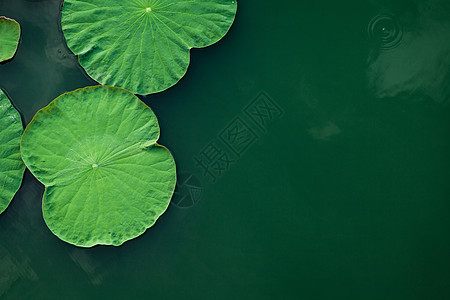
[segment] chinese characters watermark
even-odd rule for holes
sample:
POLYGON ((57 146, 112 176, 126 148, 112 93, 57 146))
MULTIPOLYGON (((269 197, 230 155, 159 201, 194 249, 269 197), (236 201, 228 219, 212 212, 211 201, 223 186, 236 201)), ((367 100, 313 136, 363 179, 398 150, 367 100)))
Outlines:
POLYGON ((206 182, 215 183, 233 164, 237 162, 242 155, 260 138, 266 133, 270 124, 284 115, 284 111, 266 92, 262 91, 246 106, 242 110, 238 115, 229 122, 219 134, 203 147, 194 157, 194 164, 199 172, 199 176, 195 176, 193 172, 181 173, 178 177, 177 185, 174 196, 171 203, 175 206, 181 208, 186 208, 194 206, 200 199, 203 192, 203 187, 202 182, 206 182))

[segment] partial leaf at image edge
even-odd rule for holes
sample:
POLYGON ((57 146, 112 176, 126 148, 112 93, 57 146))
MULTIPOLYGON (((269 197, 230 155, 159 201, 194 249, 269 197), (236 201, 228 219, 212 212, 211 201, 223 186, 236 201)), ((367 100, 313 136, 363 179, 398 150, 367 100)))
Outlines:
POLYGON ((23 130, 23 124, 19 113, 12 105, 8 98, 0 88, 0 214, 6 210, 21 185, 25 168, 20 152, 20 141, 23 130))
POLYGON ((21 29, 19 23, 12 19, 0 15, 0 62, 4 62, 13 58, 17 50, 21 33, 21 29))

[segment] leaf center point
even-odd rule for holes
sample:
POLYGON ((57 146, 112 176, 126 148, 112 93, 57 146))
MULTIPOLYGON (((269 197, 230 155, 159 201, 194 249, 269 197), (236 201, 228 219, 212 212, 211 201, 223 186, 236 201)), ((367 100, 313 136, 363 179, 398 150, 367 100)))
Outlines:
POLYGON ((145 9, 147 13, 151 12, 152 11, 151 7, 148 7, 145 9))
POLYGON ((96 168, 97 170, 99 166, 97 165, 99 164, 94 164, 96 163, 92 164, 92 168, 95 170, 96 168))

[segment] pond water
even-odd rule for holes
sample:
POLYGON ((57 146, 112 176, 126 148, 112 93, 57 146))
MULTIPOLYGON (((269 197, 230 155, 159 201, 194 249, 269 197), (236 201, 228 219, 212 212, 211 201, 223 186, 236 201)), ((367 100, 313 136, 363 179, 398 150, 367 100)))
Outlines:
MULTIPOLYGON (((97 299, 101 298, 216 299, 450 299, 450 71, 450 2, 446 0, 357 0, 344 1, 240 0, 235 24, 224 39, 210 48, 193 50, 188 74, 177 85, 162 93, 141 98, 158 116, 162 133, 160 142, 171 150, 177 163, 179 177, 177 191, 167 212, 142 236, 119 247, 78 248, 62 242, 49 231, 42 218, 41 201, 44 188, 28 171, 21 188, 10 206, 0 217, 0 299, 97 299), (214 164, 204 160, 207 154, 216 153, 214 164)), ((96 83, 86 76, 66 46, 59 24, 61 0, 0 0, 0 14, 16 19, 22 26, 22 39, 15 59, 0 66, 0 85, 28 123, 36 112, 60 94, 96 83)))

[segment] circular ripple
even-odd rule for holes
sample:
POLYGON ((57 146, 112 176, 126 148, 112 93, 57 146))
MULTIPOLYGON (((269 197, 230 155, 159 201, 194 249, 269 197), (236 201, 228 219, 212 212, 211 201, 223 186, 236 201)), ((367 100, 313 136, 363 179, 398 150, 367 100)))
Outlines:
POLYGON ((383 14, 374 17, 369 23, 367 28, 369 36, 376 44, 379 49, 386 50, 390 50, 396 48, 400 43, 402 39, 403 35, 403 30, 401 26, 392 16, 383 14))

